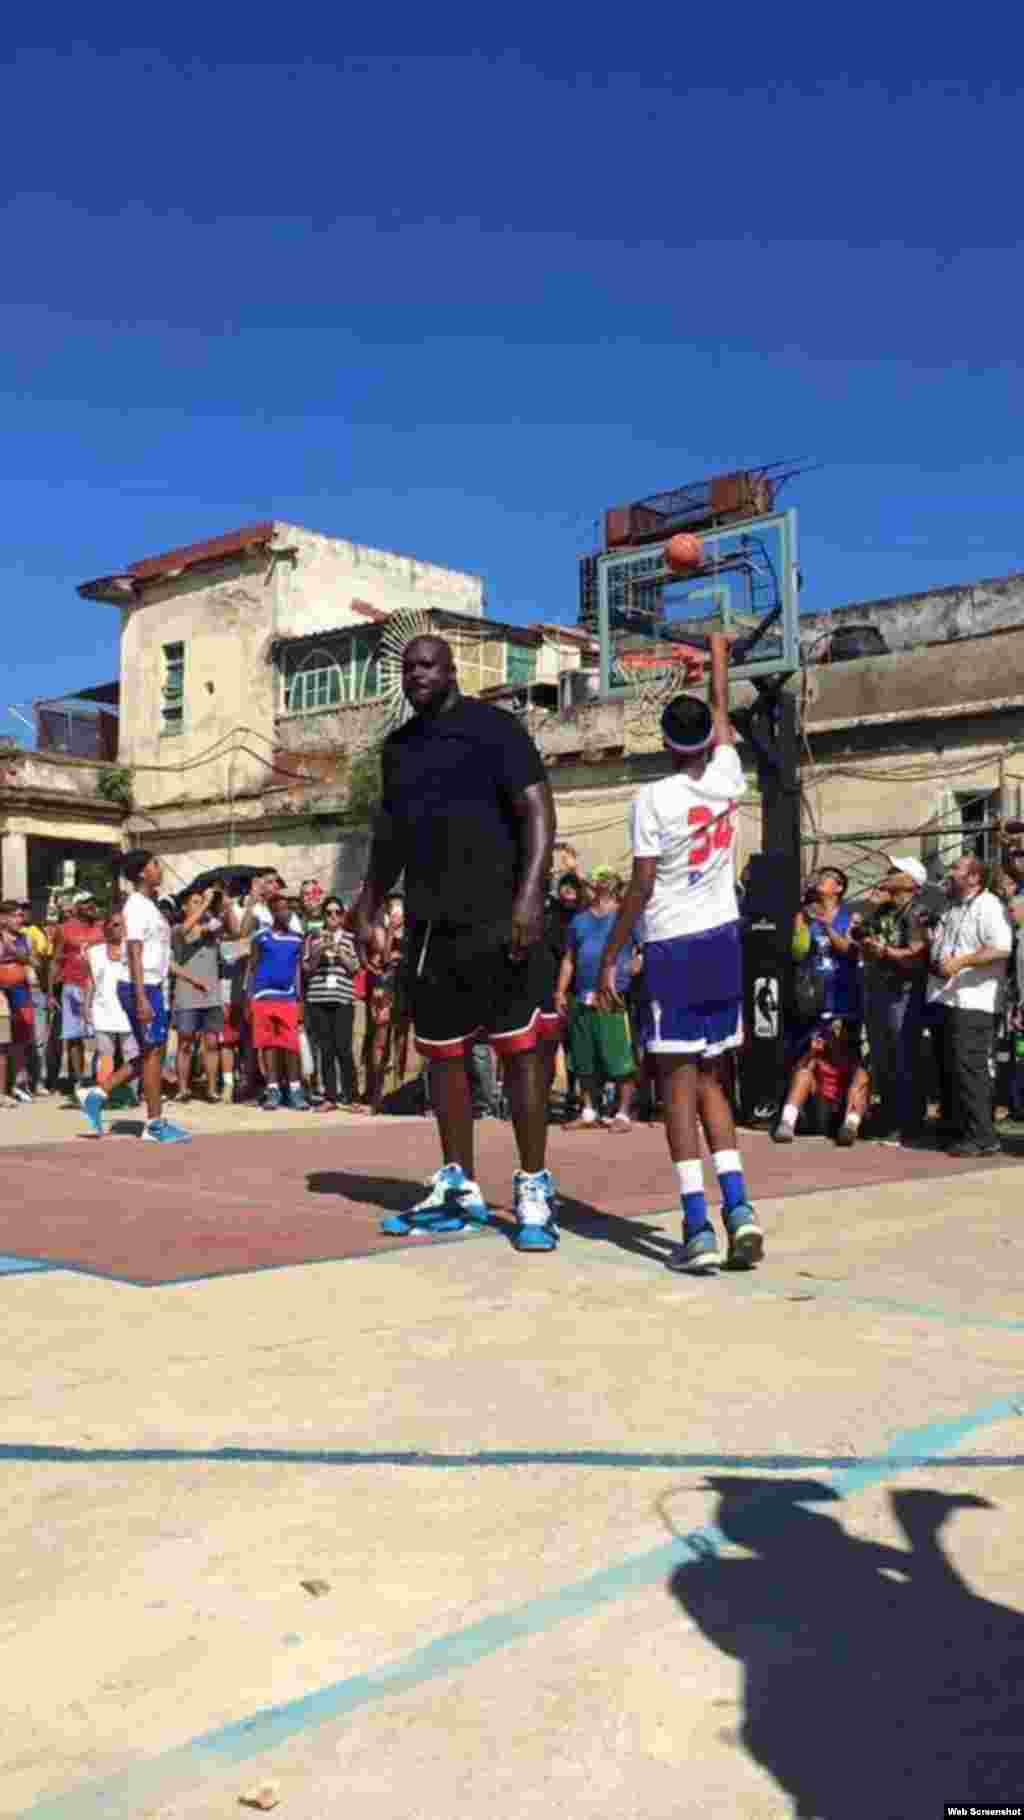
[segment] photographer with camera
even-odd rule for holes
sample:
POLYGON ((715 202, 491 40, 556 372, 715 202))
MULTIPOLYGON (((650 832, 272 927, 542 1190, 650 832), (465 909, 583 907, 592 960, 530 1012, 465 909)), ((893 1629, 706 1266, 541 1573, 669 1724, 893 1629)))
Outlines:
POLYGON ((795 1017, 791 1055, 796 1064, 779 1121, 772 1135, 776 1142, 793 1142, 802 1107, 811 1099, 823 1103, 807 1110, 816 1131, 823 1123, 841 1146, 854 1144, 869 1101, 868 1077, 860 1061, 862 1006, 859 942, 862 935, 862 919, 843 905, 849 880, 839 867, 824 866, 808 878, 793 928, 795 1017))
POLYGON ((865 923, 862 945, 864 960, 864 997, 872 1082, 880 1101, 880 1136, 884 1142, 906 1141, 919 1133, 924 1119, 922 1040, 927 966, 930 936, 918 896, 928 880, 925 866, 913 856, 896 856, 889 860, 889 869, 868 897, 873 907, 865 923))
POLYGON ((178 966, 188 971, 177 979, 173 1018, 178 1037, 177 1069, 179 1105, 190 1100, 195 1045, 201 1043, 207 1101, 213 1103, 218 1098, 221 1037, 225 1026, 220 984, 220 944, 225 926, 224 893, 220 888, 194 889, 185 897, 183 922, 173 931, 172 948, 178 966))

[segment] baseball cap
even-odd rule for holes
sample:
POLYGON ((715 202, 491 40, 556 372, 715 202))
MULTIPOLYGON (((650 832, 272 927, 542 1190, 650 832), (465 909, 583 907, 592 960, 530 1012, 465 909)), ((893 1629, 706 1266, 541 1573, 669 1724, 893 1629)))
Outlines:
POLYGON ((88 891, 81 891, 73 895, 71 900, 72 906, 77 906, 89 903, 96 903, 95 893, 88 891))
POLYGON ((889 866, 891 871, 901 873, 911 877, 918 886, 924 886, 927 882, 927 870, 920 860, 911 856, 889 856, 889 866))

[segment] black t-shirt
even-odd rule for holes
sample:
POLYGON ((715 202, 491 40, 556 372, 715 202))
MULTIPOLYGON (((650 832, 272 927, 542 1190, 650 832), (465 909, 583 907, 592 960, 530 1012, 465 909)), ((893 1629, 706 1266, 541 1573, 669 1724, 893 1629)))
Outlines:
POLYGON ((451 708, 434 716, 416 716, 386 739, 382 753, 382 812, 378 837, 391 844, 404 871, 406 913, 411 919, 458 924, 498 923, 509 917, 521 870, 520 826, 510 804, 531 785, 543 781, 546 769, 532 739, 508 711, 461 696, 451 708))

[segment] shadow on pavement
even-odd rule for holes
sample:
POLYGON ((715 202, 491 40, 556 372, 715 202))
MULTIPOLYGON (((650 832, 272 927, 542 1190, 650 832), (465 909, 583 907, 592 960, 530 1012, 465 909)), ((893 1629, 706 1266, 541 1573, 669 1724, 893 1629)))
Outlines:
MULTIPOLYGON (((629 1253, 664 1264, 677 1242, 676 1235, 661 1230, 658 1226, 604 1212, 587 1203, 562 1195, 558 1218, 559 1227, 585 1239, 613 1245, 629 1253)), ((306 1180, 310 1193, 331 1195, 380 1209, 383 1213, 406 1212, 422 1197, 424 1187, 407 1177, 402 1179, 340 1170, 330 1170, 308 1173, 306 1180)), ((492 1216, 491 1228, 505 1238, 511 1239, 515 1224, 509 1213, 500 1211, 492 1216)))
POLYGON ((943 1814, 945 1803, 1013 1802, 1024 1789, 1024 1619, 1019 1612, 973 1595, 942 1548, 939 1532, 957 1509, 990 1510, 994 1507, 975 1495, 910 1489, 889 1494, 891 1505, 910 1552, 851 1537, 834 1516, 803 1507, 838 1497, 822 1482, 715 1476, 707 1481, 721 1499, 715 1520, 728 1541, 752 1552, 746 1559, 715 1556, 678 1569, 670 1582, 672 1594, 709 1641, 744 1665, 744 1710, 739 1741, 786 1792, 801 1820, 862 1820, 865 1814, 900 1820, 943 1814))
POLYGON ((306 1185, 309 1193, 330 1195, 379 1209, 383 1213, 405 1212, 423 1198, 424 1185, 409 1177, 397 1178, 335 1169, 311 1172, 306 1177, 306 1185))

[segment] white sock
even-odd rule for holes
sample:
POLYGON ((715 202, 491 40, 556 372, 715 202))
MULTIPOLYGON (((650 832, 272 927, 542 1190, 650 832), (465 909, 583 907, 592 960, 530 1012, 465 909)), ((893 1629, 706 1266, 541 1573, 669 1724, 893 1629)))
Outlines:
POLYGON ((233 1093, 234 1087, 234 1077, 233 1073, 229 1071, 225 1071, 222 1076, 222 1091, 229 1094, 233 1093))
POLYGON ((787 1103, 784 1107, 781 1115, 780 1124, 788 1130, 795 1130, 799 1116, 799 1108, 791 1103, 787 1103))
POLYGON ((844 1122, 846 1127, 855 1131, 859 1129, 861 1122, 861 1115, 855 1112, 851 1112, 846 1115, 844 1122))
POLYGON ((738 1150, 733 1149, 712 1153, 712 1160, 716 1173, 720 1177, 726 1172, 742 1173, 742 1164, 738 1150))
POLYGON ((703 1192, 704 1184, 703 1165, 700 1159, 677 1162, 675 1166, 681 1195, 703 1192))

